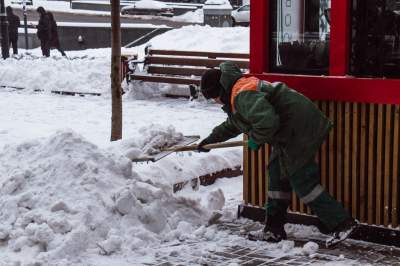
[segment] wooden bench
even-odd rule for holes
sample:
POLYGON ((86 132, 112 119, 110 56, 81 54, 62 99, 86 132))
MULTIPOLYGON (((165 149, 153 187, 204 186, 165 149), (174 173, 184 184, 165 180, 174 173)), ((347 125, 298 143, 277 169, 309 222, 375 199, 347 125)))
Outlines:
POLYGON ((133 60, 129 63, 134 66, 130 67, 131 71, 127 74, 128 82, 135 80, 146 82, 166 83, 173 84, 188 85, 191 98, 197 98, 199 90, 201 77, 204 72, 209 69, 216 68, 223 62, 230 61, 236 64, 245 72, 249 66, 249 54, 239 53, 209 52, 161 50, 148 48, 145 52, 145 57, 143 61, 133 60), (143 70, 139 71, 136 64, 143 63, 143 70))

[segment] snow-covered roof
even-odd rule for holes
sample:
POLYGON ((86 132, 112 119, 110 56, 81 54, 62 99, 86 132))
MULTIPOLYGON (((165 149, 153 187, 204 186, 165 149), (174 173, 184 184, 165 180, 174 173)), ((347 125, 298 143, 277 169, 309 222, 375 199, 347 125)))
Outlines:
POLYGON ((164 3, 159 1, 149 0, 140 0, 142 1, 135 2, 131 5, 128 7, 132 7, 140 9, 157 9, 155 10, 167 8, 169 7, 164 3))
MULTIPOLYGON (((110 1, 106 1, 92 0, 72 0, 72 2, 77 3, 93 4, 100 5, 106 5, 110 6, 110 1)), ((120 1, 120 5, 131 5, 132 3, 132 1, 120 1)))
MULTIPOLYGON (((77 27, 96 28, 111 28, 111 23, 104 23, 78 22, 57 22, 57 25, 63 27, 77 27)), ((121 23, 121 28, 171 28, 165 25, 158 25, 139 23, 121 23)), ((28 25, 37 25, 38 21, 28 21, 28 25)))
POLYGON ((203 9, 224 9, 232 10, 232 7, 229 1, 227 0, 207 0, 204 5, 203 9))

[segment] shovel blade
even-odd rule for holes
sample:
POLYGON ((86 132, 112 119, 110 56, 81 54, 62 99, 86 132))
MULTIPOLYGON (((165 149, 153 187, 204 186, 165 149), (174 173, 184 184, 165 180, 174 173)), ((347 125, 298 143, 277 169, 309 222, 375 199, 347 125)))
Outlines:
MULTIPOLYGON (((165 151, 161 151, 158 153, 151 155, 145 155, 145 156, 132 159, 132 162, 155 162, 169 155, 170 154, 176 152, 173 150, 167 150, 165 151)), ((174 146, 185 146, 193 143, 199 140, 200 138, 200 136, 196 135, 192 136, 184 136, 182 140, 175 144, 174 146)))

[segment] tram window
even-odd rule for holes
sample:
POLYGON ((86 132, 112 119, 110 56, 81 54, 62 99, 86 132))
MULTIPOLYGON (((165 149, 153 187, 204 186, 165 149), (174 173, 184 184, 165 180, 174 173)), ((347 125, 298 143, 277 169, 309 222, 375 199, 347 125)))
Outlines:
POLYGON ((350 71, 352 75, 363 77, 377 77, 400 78, 400 0, 352 0, 352 25, 350 71))
POLYGON ((272 36, 271 35, 270 65, 271 72, 298 74, 314 74, 319 75, 324 74, 328 74, 329 62, 330 21, 330 0, 271 0, 271 21, 270 21, 272 36))

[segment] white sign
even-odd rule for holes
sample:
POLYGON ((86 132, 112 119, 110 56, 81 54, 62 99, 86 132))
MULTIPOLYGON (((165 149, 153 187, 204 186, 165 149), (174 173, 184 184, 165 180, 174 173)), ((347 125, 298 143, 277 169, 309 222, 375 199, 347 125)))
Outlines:
POLYGON ((286 42, 301 41, 304 30, 303 20, 304 14, 304 0, 279 0, 278 3, 278 30, 280 37, 280 42, 286 42))

